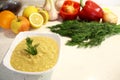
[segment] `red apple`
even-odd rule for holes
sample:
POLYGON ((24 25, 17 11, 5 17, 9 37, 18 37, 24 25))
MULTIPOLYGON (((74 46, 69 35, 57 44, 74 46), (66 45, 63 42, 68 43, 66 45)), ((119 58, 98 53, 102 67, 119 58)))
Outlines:
POLYGON ((30 28, 30 23, 28 19, 26 17, 22 16, 19 16, 15 18, 11 21, 11 29, 14 33, 18 34, 20 32, 24 31, 28 31, 30 28))

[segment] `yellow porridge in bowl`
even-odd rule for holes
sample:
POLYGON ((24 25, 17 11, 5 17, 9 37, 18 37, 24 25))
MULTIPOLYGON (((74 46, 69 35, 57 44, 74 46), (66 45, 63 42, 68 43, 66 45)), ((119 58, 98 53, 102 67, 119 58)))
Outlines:
POLYGON ((57 63, 59 52, 58 43, 52 38, 45 36, 34 36, 29 38, 32 40, 32 44, 35 48, 35 44, 36 46, 37 54, 31 55, 33 54, 31 54, 26 50, 29 50, 28 45, 25 43, 27 42, 26 39, 22 40, 15 48, 13 51, 10 61, 10 63, 14 69, 15 68, 17 70, 29 72, 38 72, 47 70, 51 68, 57 63))

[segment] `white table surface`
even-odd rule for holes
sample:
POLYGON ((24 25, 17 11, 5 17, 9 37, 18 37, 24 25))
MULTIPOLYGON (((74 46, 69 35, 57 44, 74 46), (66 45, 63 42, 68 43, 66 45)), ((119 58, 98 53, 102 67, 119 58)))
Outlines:
MULTIPOLYGON (((50 80, 120 80, 120 35, 115 35, 117 36, 113 36, 109 38, 108 38, 104 41, 102 43, 99 47, 89 48, 83 49, 85 48, 79 48, 67 46, 65 44, 67 40, 67 38, 63 37, 61 37, 61 42, 62 40, 61 46, 62 46, 61 50, 61 54, 59 62, 54 72, 53 71, 52 79, 50 80)), ((14 73, 5 68, 2 64, 2 60, 5 54, 5 53, 9 47, 13 40, 15 36, 8 30, 6 30, 0 29, 0 66, 0 80, 13 80, 14 75, 12 74, 14 73)), ((59 21, 52 21, 54 22, 49 22, 45 25, 44 25, 40 28, 36 30, 32 30, 34 31, 43 32, 50 32, 49 29, 46 28, 46 26, 54 25, 59 23, 59 21)), ((118 15, 119 19, 118 24, 120 21, 120 7, 118 6, 113 6, 115 7, 110 7, 111 11, 112 10, 118 15)))

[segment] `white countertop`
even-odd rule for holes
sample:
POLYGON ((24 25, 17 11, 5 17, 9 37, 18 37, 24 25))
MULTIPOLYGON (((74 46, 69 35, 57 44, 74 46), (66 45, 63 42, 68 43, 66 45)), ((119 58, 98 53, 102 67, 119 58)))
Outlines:
MULTIPOLYGON (((99 47, 89 48, 83 49, 85 48, 77 48, 74 46, 75 47, 66 46, 65 43, 67 40, 67 38, 63 37, 61 37, 61 42, 62 40, 61 46, 62 44, 61 53, 61 54, 59 62, 54 72, 53 71, 52 79, 50 80, 120 80, 120 35, 116 35, 106 39, 99 47)), ((14 38, 14 35, 10 34, 11 32, 7 30, 7 31, 0 29, 0 63, 2 59, 14 38)), ((12 72, 8 70, 1 64, 0 67, 0 80, 13 80, 14 75, 13 74, 12 72)), ((52 21, 54 22, 50 22, 43 26, 39 29, 33 31, 45 32, 49 32, 49 29, 46 28, 46 26, 53 25, 59 23, 58 21, 52 21)), ((120 7, 110 7, 118 16, 120 22, 120 7)))

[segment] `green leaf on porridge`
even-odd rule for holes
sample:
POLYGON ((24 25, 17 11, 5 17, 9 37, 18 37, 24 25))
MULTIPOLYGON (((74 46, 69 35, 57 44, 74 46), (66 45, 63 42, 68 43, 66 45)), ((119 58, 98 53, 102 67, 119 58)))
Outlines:
POLYGON ((27 36, 26 41, 27 49, 23 49, 28 53, 34 55, 38 54, 37 53, 37 48, 39 44, 32 45, 33 40, 32 40, 28 37, 27 36))

